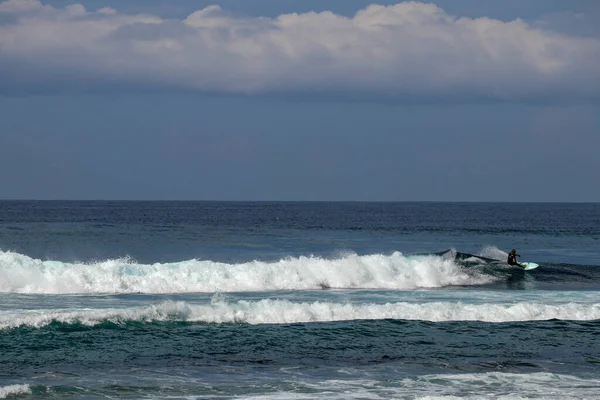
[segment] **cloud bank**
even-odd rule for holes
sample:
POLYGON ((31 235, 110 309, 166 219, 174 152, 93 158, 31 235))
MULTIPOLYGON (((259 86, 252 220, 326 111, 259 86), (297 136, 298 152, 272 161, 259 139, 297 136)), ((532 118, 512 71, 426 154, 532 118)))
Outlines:
POLYGON ((435 5, 416 2, 405 2, 390 6, 371 5, 349 18, 330 12, 279 15, 275 18, 253 18, 231 15, 216 5, 196 11, 182 20, 165 19, 149 14, 127 15, 110 8, 88 11, 79 3, 58 9, 35 0, 9 0, 0 3, 0 93, 6 94, 33 91, 82 90, 131 87, 178 89, 227 94, 319 94, 362 97, 444 99, 448 100, 479 99, 506 101, 548 101, 554 99, 597 101, 600 97, 600 38, 559 33, 519 19, 508 22, 486 18, 467 18, 450 15, 435 5))

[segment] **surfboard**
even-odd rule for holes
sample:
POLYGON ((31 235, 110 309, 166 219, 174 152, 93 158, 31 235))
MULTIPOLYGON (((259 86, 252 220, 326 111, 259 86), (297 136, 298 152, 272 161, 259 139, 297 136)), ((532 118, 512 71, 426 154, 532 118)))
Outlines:
POLYGON ((532 270, 538 267, 539 266, 537 263, 531 262, 521 262, 520 264, 523 266, 525 266, 524 270, 532 270))

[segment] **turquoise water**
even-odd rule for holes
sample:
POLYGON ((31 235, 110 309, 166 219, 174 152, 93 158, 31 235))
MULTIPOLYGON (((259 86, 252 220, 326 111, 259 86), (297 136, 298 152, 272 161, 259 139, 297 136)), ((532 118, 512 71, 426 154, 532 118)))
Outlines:
POLYGON ((384 203, 61 202, 0 202, 0 398, 259 398, 264 399, 361 398, 600 398, 600 294, 600 204, 384 203), (524 260, 541 264, 530 273, 505 264, 506 251, 515 246, 524 260))

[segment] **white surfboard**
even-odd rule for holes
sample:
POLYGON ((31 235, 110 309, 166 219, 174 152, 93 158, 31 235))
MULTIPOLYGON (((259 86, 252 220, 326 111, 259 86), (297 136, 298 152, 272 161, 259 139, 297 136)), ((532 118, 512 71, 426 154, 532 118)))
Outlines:
POLYGON ((532 270, 538 267, 539 266, 537 263, 531 262, 521 262, 520 265, 525 266, 524 270, 532 270))

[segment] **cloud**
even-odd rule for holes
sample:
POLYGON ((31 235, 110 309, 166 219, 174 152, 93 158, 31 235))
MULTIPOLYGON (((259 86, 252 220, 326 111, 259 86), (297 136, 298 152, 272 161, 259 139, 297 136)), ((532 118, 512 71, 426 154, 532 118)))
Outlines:
POLYGON ((180 21, 147 14, 127 15, 107 7, 91 13, 78 3, 60 9, 32 0, 10 0, 0 3, 0 93, 132 87, 167 88, 231 94, 327 95, 399 99, 534 101, 564 100, 593 101, 600 99, 600 37, 575 35, 550 28, 551 21, 528 23, 519 19, 508 22, 486 18, 467 18, 450 15, 435 5, 416 2, 405 2, 390 6, 370 5, 350 18, 330 12, 279 15, 275 18, 255 18, 232 16, 215 5, 196 11, 180 21))

